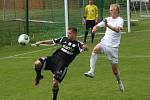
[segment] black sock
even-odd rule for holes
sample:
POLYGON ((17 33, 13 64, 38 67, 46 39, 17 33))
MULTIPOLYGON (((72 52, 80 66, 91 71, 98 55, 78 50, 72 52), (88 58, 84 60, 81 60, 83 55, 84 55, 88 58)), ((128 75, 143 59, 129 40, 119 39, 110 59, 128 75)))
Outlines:
POLYGON ((52 90, 53 92, 53 100, 57 100, 57 96, 59 89, 59 87, 58 86, 54 86, 52 90))
POLYGON ((84 38, 84 42, 86 43, 86 39, 88 34, 88 30, 87 32, 86 30, 84 38))
POLYGON ((40 77, 41 75, 41 69, 39 68, 35 68, 35 71, 37 75, 37 77, 40 77))
POLYGON ((92 33, 92 38, 91 42, 93 43, 94 39, 94 33, 92 33))

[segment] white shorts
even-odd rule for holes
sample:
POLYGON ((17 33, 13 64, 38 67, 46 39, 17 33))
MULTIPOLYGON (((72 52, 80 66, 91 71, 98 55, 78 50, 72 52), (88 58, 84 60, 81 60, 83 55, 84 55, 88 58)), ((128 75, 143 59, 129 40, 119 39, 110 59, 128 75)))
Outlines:
POLYGON ((111 47, 109 47, 105 45, 101 44, 100 43, 101 53, 102 53, 106 54, 108 58, 108 60, 110 60, 112 64, 117 64, 118 62, 118 48, 116 47, 117 48, 111 47))

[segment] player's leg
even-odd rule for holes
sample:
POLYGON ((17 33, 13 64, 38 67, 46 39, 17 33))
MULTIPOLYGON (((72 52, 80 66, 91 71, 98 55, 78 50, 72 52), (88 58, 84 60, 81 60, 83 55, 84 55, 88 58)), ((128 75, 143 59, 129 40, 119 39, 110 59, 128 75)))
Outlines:
POLYGON ((121 92, 122 91, 123 92, 124 91, 124 87, 120 77, 120 73, 118 67, 118 48, 107 48, 107 51, 106 49, 108 58, 111 62, 112 66, 112 71, 117 81, 118 85, 118 86, 121 92))
POLYGON ((93 78, 94 76, 95 65, 97 60, 97 54, 101 52, 101 47, 100 43, 96 45, 93 50, 91 55, 90 62, 90 71, 89 71, 83 74, 85 75, 85 76, 93 78))
POLYGON ((95 21, 94 19, 92 23, 91 21, 91 39, 92 37, 91 42, 93 43, 95 35, 94 31, 93 33, 92 30, 95 25, 95 21))
POLYGON ((42 64, 38 59, 35 63, 35 68, 36 76, 35 81, 35 85, 38 85, 40 80, 44 77, 41 75, 42 64))
POLYGON ((112 64, 112 68, 113 74, 114 74, 118 84, 119 90, 123 92, 124 90, 124 86, 121 80, 120 75, 120 74, 117 64, 112 64))
POLYGON ((89 26, 89 22, 90 21, 86 20, 86 30, 84 36, 84 43, 86 43, 87 35, 88 37, 89 26))
POLYGON ((35 85, 38 85, 40 80, 43 79, 43 75, 41 75, 41 71, 44 63, 45 62, 44 58, 40 58, 36 61, 35 62, 35 68, 36 76, 35 81, 35 85))
POLYGON ((86 43, 86 41, 88 34, 89 28, 86 28, 85 34, 84 37, 84 43, 86 43))
MULTIPOLYGON (((61 83, 65 76, 67 72, 67 68, 66 65, 63 64, 63 62, 61 63, 62 62, 58 62, 58 66, 54 69, 54 73, 53 84, 53 89, 52 87, 53 95, 53 100, 56 100, 57 98, 57 97, 59 90, 59 83, 61 83)), ((65 62, 64 61, 64 63, 65 63, 65 62)))
POLYGON ((53 85, 52 89, 53 93, 53 99, 51 100, 57 100, 57 97, 59 89, 59 81, 54 78, 53 81, 53 85))
POLYGON ((91 42, 93 43, 94 41, 95 33, 91 32, 92 36, 92 38, 91 42))
POLYGON ((120 77, 118 67, 117 69, 117 64, 112 64, 112 68, 113 74, 114 74, 117 81, 120 81, 120 77))
POLYGON ((92 32, 93 26, 90 31, 91 33, 91 43, 95 42, 94 41, 95 34, 96 33, 92 32))

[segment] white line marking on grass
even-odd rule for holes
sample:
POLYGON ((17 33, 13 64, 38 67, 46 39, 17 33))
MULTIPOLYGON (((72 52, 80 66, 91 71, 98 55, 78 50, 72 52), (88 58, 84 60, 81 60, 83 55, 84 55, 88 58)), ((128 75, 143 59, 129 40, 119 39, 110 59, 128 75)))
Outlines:
POLYGON ((137 55, 135 56, 118 56, 121 58, 150 58, 150 55, 137 55))
POLYGON ((143 30, 137 31, 133 31, 134 33, 138 33, 136 32, 140 33, 143 32, 141 33, 150 31, 150 29, 146 29, 148 30, 143 30))
POLYGON ((54 47, 48 48, 39 50, 28 52, 23 53, 14 55, 13 56, 9 56, 0 58, 0 60, 3 60, 16 57, 23 55, 34 53, 46 50, 58 47, 56 46, 54 47))
POLYGON ((33 59, 35 57, 13 57, 11 58, 20 59, 27 59, 32 58, 33 59))
MULTIPOLYGON (((145 56, 141 56, 139 55, 137 56, 119 56, 119 58, 150 58, 150 55, 145 56)), ((30 56, 31 57, 19 57, 15 56, 10 58, 22 59, 26 58, 24 59, 29 58, 35 58, 30 56)), ((102 55, 98 56, 101 58, 107 58, 107 56, 102 56, 104 55, 100 56, 102 55)), ((87 57, 87 58, 91 56, 79 56, 82 58, 83 57, 87 57)))
MULTIPOLYGON (((30 57, 32 56, 28 57, 17 57, 19 56, 29 54, 38 52, 50 49, 52 48, 45 48, 47 49, 43 49, 31 52, 28 52, 16 55, 6 57, 0 58, 0 60, 11 59, 9 58, 22 59, 27 59, 31 58, 31 59, 35 57, 30 57)), ((144 55, 146 56, 142 55, 137 55, 135 56, 119 56, 119 58, 126 58, 130 59, 143 58, 150 58, 150 55, 144 55)), ((106 58, 108 57, 104 55, 100 55, 99 58, 106 58)), ((91 56, 80 56, 82 59, 82 57, 85 58, 85 57, 88 58, 91 56)))
MULTIPOLYGON (((150 55, 144 55, 146 56, 142 55, 144 56, 140 55, 132 56, 134 55, 130 56, 119 56, 119 58, 150 58, 150 55)), ((107 56, 101 55, 97 57, 101 58, 107 58, 107 56)), ((80 56, 83 57, 87 57, 87 58, 91 56, 80 56)))

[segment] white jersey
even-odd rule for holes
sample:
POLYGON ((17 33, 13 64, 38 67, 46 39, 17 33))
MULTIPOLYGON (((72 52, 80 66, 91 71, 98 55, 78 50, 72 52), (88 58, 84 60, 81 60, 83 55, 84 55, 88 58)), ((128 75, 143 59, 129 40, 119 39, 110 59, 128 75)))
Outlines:
MULTIPOLYGON (((112 47, 118 47, 120 43, 121 35, 121 33, 120 32, 116 32, 107 27, 106 30, 104 37, 102 38, 100 43, 107 46, 112 47)), ((112 17, 108 17, 106 18, 107 20, 107 24, 114 27, 119 27, 123 28, 123 24, 124 22, 122 18, 120 17, 118 17, 114 19, 112 17)), ((105 24, 103 21, 99 23, 98 26, 100 27, 104 27, 105 25, 105 24)))

